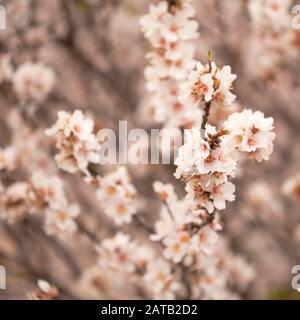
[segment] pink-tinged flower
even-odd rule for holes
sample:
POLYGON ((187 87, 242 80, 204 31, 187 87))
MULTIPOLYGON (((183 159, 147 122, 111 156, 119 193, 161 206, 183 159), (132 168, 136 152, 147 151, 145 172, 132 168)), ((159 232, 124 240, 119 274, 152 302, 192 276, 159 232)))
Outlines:
POLYGON ((63 111, 59 111, 58 114, 58 119, 56 123, 50 128, 45 131, 46 135, 49 136, 54 136, 60 133, 64 134, 66 137, 70 136, 71 132, 71 130, 69 126, 70 118, 71 118, 71 114, 67 112, 63 111))
POLYGON ((199 36, 198 31, 198 24, 195 20, 190 20, 185 11, 177 11, 177 14, 173 15, 168 15, 165 20, 161 27, 161 34, 164 39, 169 42, 176 42, 182 40, 191 40, 195 39, 199 36))
POLYGON ((110 272, 121 272, 125 274, 133 274, 136 270, 135 260, 134 257, 134 253, 137 247, 137 243, 131 240, 129 236, 119 231, 114 238, 108 239, 103 240, 101 244, 96 247, 99 257, 98 263, 101 268, 110 272))
POLYGON ((0 200, 1 218, 9 223, 13 223, 17 220, 21 219, 27 213, 28 207, 28 193, 29 191, 28 184, 24 182, 16 182, 8 187, 0 196, 0 200))
POLYGON ((110 173, 102 177, 99 177, 99 187, 96 192, 98 198, 103 205, 104 211, 108 215, 114 220, 116 224, 120 225, 126 223, 130 223, 132 220, 132 218, 137 212, 138 205, 136 197, 137 193, 135 188, 130 182, 130 178, 127 170, 125 166, 120 166, 117 170, 110 173))
POLYGON ((192 238, 194 249, 197 251, 201 251, 206 254, 211 254, 213 251, 218 241, 218 237, 217 233, 213 229, 208 226, 207 226, 203 228, 192 238))
POLYGON ((162 1, 155 5, 150 5, 149 12, 150 13, 146 15, 141 18, 140 21, 141 28, 144 33, 146 38, 150 38, 157 29, 161 29, 160 28, 165 18, 168 13, 168 5, 167 1, 162 1))
POLYGON ((50 235, 69 236, 77 230, 77 226, 74 219, 80 214, 80 210, 78 206, 74 204, 71 205, 61 206, 51 208, 46 211, 45 231, 50 235))
POLYGON ((88 167, 90 163, 96 164, 100 162, 100 157, 99 152, 101 147, 93 131, 94 129, 94 122, 92 119, 86 118, 80 110, 76 110, 72 114, 62 111, 58 112, 58 120, 51 128, 46 130, 45 133, 49 136, 54 136, 56 139, 56 145, 60 152, 55 157, 55 159, 61 169, 73 173, 80 171, 89 176, 88 167))
POLYGON ((208 157, 210 153, 210 147, 208 142, 204 140, 201 136, 201 131, 195 127, 190 130, 185 130, 185 143, 179 148, 178 152, 178 156, 175 160, 175 165, 178 167, 176 173, 176 177, 184 176, 184 175, 188 174, 192 175, 197 173, 197 162, 208 157))
POLYGON ((174 188, 172 184, 164 184, 159 181, 155 181, 153 184, 153 188, 154 190, 162 201, 169 203, 171 203, 175 201, 177 201, 177 196, 175 193, 175 192, 174 188))
POLYGON ((75 136, 84 141, 89 139, 91 135, 93 132, 94 123, 92 119, 85 118, 81 110, 76 110, 72 115, 69 121, 69 125, 70 129, 75 136))
POLYGON ((222 184, 214 184, 211 188, 211 192, 210 196, 216 209, 220 210, 224 210, 226 207, 226 201, 234 201, 235 199, 235 194, 234 196, 235 189, 235 185, 230 182, 226 182, 222 184))
POLYGON ((166 237, 173 233, 176 229, 176 225, 173 219, 170 215, 166 207, 164 205, 161 210, 160 214, 160 218, 155 224, 155 229, 156 233, 150 236, 151 240, 155 241, 159 241, 165 237, 166 237))
POLYGON ((147 288, 153 296, 154 299, 175 299, 176 293, 180 288, 180 284, 174 279, 173 273, 172 275, 170 264, 165 261, 161 259, 156 259, 151 262, 148 266, 146 273, 143 278, 147 288))
POLYGON ((99 143, 93 135, 87 140, 79 141, 75 143, 74 148, 74 156, 77 162, 77 164, 80 170, 84 172, 87 168, 89 164, 89 163, 98 164, 100 160, 100 156, 99 152, 101 148, 100 144, 99 143))
POLYGON ((52 69, 46 67, 42 64, 36 63, 25 63, 18 68, 13 77, 13 87, 19 99, 23 102, 30 100, 37 102, 43 101, 52 90, 55 82, 55 75, 52 69))
POLYGON ((224 145, 239 152, 241 156, 246 155, 246 157, 256 159, 257 161, 268 160, 273 150, 273 141, 275 138, 275 134, 273 131, 273 118, 265 118, 263 114, 258 111, 254 112, 250 110, 245 110, 239 113, 234 113, 228 117, 228 120, 224 123, 224 127, 231 133, 224 138, 224 145))
POLYGON ((191 238, 188 232, 177 232, 171 237, 166 237, 163 241, 163 243, 166 247, 164 251, 164 255, 166 259, 171 260, 175 263, 179 263, 188 252, 189 249, 191 244, 191 238))
POLYGON ((49 177, 40 171, 33 173, 31 178, 31 182, 35 195, 44 201, 47 202, 50 207, 55 207, 59 205, 66 205, 66 200, 63 188, 63 183, 61 179, 57 176, 53 176, 49 177))
POLYGON ((235 100, 235 95, 231 93, 233 82, 236 78, 236 75, 232 74, 230 66, 225 66, 219 69, 214 62, 211 62, 206 65, 203 65, 198 61, 196 65, 196 70, 194 70, 189 73, 188 80, 181 85, 181 94, 179 98, 180 103, 191 105, 198 104, 202 101, 207 103, 212 102, 220 106, 231 106, 235 100))

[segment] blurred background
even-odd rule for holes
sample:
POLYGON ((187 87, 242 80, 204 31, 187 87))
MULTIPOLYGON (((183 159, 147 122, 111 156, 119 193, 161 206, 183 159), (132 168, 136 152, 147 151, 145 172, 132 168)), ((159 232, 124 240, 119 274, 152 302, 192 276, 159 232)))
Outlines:
MULTIPOLYGON (((7 173, 1 172, 3 184, 24 179, 38 169, 44 169, 63 178, 67 197, 80 206, 81 214, 78 219, 82 227, 89 233, 101 237, 112 236, 118 229, 103 211, 91 187, 85 184, 80 176, 66 173, 57 169, 53 156, 55 152, 53 143, 43 135, 43 131, 55 122, 59 110, 73 111, 78 108, 94 117, 98 130, 103 127, 117 129, 119 120, 127 120, 130 128, 161 128, 160 124, 153 122, 145 110, 145 82, 143 71, 147 63, 145 55, 151 46, 144 38, 139 25, 139 18, 148 12, 148 6, 159 1, 141 0, 7 0, 0 3, 6 10, 7 30, 0 30, 0 142, 2 149, 12 144, 18 147, 20 168, 7 173), (32 106, 32 112, 25 112, 6 77, 11 68, 15 69, 26 62, 40 62, 52 68, 55 74, 55 84, 48 96, 36 107, 32 106)), ((196 18, 199 23, 200 39, 195 41, 197 59, 205 63, 209 49, 213 52, 214 59, 218 65, 230 65, 237 76, 234 92, 237 96, 237 109, 248 108, 261 111, 274 118, 276 135, 275 148, 270 161, 260 164, 248 162, 243 165, 236 180, 236 201, 230 204, 222 217, 224 225, 223 235, 232 251, 243 256, 255 271, 255 278, 241 297, 249 299, 298 299, 300 294, 291 288, 292 266, 300 263, 300 216, 299 212, 300 194, 300 115, 299 108, 300 86, 300 33, 291 27, 291 8, 296 2, 274 1, 287 7, 286 14, 275 15, 264 27, 257 25, 259 1, 241 0, 195 0, 196 18)), ((0 290, 0 299, 23 299, 35 288, 37 279, 45 279, 58 287, 62 293, 61 298, 142 298, 137 291, 130 287, 123 291, 113 288, 108 289, 107 279, 93 277, 91 266, 95 265, 97 258, 88 238, 79 236, 70 241, 48 236, 43 232, 38 218, 29 215, 10 224, 5 219, 0 222, 0 263, 7 269, 7 290, 0 290)), ((128 165, 132 180, 144 205, 143 216, 152 225, 158 217, 160 204, 152 189, 152 183, 156 180, 172 183, 180 195, 185 195, 182 183, 173 177, 174 165, 128 165)), ((147 235, 133 224, 123 228, 134 237, 149 242, 147 235)), ((210 120, 217 122, 222 115, 215 113, 210 120)), ((100 169, 104 172, 111 170, 109 165, 100 169)))

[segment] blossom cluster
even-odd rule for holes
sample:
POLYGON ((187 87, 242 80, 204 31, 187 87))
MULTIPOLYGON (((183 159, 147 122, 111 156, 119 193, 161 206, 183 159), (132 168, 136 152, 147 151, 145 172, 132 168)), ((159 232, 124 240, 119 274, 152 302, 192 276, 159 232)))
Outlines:
POLYGON ((218 215, 215 215, 214 219, 209 219, 208 213, 204 209, 192 210, 190 204, 184 199, 179 201, 172 184, 166 184, 156 181, 154 184, 154 189, 159 197, 164 203, 161 209, 160 218, 155 225, 156 233, 150 237, 154 241, 162 241, 165 248, 164 253, 165 258, 175 263, 181 263, 190 271, 189 276, 191 285, 192 297, 196 299, 235 299, 238 297, 229 289, 231 285, 238 286, 240 290, 245 290, 253 279, 255 274, 252 268, 241 256, 237 256, 231 253, 223 238, 216 233, 222 229, 218 215))
POLYGON ((112 218, 117 225, 132 222, 132 216, 136 214, 138 206, 137 197, 137 193, 133 185, 130 181, 130 177, 126 167, 120 166, 114 171, 103 176, 89 172, 89 164, 96 164, 100 162, 100 152, 101 146, 94 132, 94 123, 92 119, 86 118, 80 110, 76 110, 72 114, 62 111, 58 112, 58 121, 49 129, 45 131, 48 136, 54 136, 56 141, 56 146, 60 151, 55 157, 56 162, 60 168, 68 172, 73 173, 80 171, 85 175, 85 181, 96 188, 96 194, 106 214, 112 218))
POLYGON ((181 103, 192 108, 197 108, 200 102, 211 103, 213 107, 215 105, 223 107, 230 106, 232 105, 236 98, 236 97, 231 91, 236 75, 231 73, 231 66, 224 66, 220 70, 212 60, 206 65, 202 65, 201 61, 196 63, 196 70, 192 70, 189 74, 186 82, 182 83, 180 87, 181 93, 178 99, 181 103))
POLYGON ((113 278, 120 273, 125 276, 128 282, 128 276, 132 280, 138 276, 142 279, 142 283, 155 299, 175 299, 175 292, 179 289, 180 285, 174 278, 170 265, 163 259, 155 257, 155 253, 151 247, 139 244, 124 233, 118 232, 113 238, 105 239, 101 244, 96 247, 99 255, 99 260, 98 264, 103 271, 113 273, 113 278))
POLYGON ((13 76, 13 86, 14 90, 21 102, 29 102, 33 101, 38 103, 43 101, 51 91, 53 89, 55 81, 55 74, 51 68, 47 67, 40 63, 31 63, 27 62, 18 67, 16 71, 13 76))
POLYGON ((200 253, 209 254, 216 244, 218 240, 218 236, 216 230, 220 230, 220 225, 215 221, 204 225, 204 223, 208 217, 206 211, 202 209, 197 211, 191 210, 191 205, 184 199, 179 201, 173 187, 171 184, 163 184, 157 180, 153 186, 155 191, 164 204, 161 209, 160 218, 155 224, 155 234, 151 236, 151 239, 155 241, 162 241, 165 247, 164 254, 165 258, 172 260, 175 263, 183 262, 188 265, 192 263, 195 255, 200 253))
MULTIPOLYGON (((211 109, 233 107, 236 97, 233 93, 233 84, 237 76, 231 72, 231 66, 217 67, 210 54, 207 65, 194 61, 194 47, 188 42, 198 37, 197 24, 193 19, 195 12, 188 0, 177 1, 162 1, 155 5, 150 6, 150 13, 141 19, 141 25, 146 38, 150 41, 154 49, 148 56, 150 63, 146 69, 147 89, 151 93, 154 117, 156 121, 163 123, 165 127, 187 128, 184 143, 179 149, 175 164, 177 168, 174 176, 185 181, 186 198, 179 199, 172 185, 156 181, 153 186, 155 191, 163 203, 160 214, 150 238, 163 244, 163 258, 159 257, 152 247, 143 245, 121 232, 117 232, 113 238, 105 238, 96 248, 99 255, 98 265, 103 273, 110 275, 117 283, 120 276, 125 278, 125 282, 131 280, 146 288, 154 298, 171 299, 180 296, 180 292, 186 284, 192 291, 191 297, 211 299, 236 297, 228 288, 232 285, 246 287, 255 275, 252 269, 241 257, 232 254, 217 232, 222 229, 218 210, 225 210, 227 202, 235 200, 235 186, 231 180, 236 174, 240 162, 245 159, 268 160, 272 152, 274 138, 272 118, 265 118, 261 112, 248 110, 233 113, 222 123, 215 126, 208 124, 211 109)), ((85 181, 95 187, 97 197, 105 212, 119 226, 130 223, 138 210, 137 191, 131 182, 126 167, 119 167, 113 172, 100 176, 91 164, 99 164, 101 146, 96 137, 93 120, 85 117, 81 111, 77 110, 72 113, 61 111, 54 126, 46 131, 46 135, 54 137, 60 153, 54 156, 59 167, 71 173, 80 172, 84 174, 85 181)), ((140 227, 145 227, 142 220, 138 220, 140 227)), ((77 215, 71 209, 71 218, 77 215)))
MULTIPOLYGON (((175 161, 177 168, 175 176, 182 179, 186 182, 187 199, 197 208, 204 208, 211 214, 215 209, 222 210, 226 208, 226 201, 233 201, 235 198, 234 194, 235 188, 234 184, 228 180, 236 175, 235 174, 239 161, 243 159, 254 159, 258 161, 268 160, 273 150, 273 141, 276 135, 272 132, 273 128, 273 119, 264 117, 263 113, 246 109, 241 112, 236 112, 230 115, 220 129, 207 124, 204 127, 204 135, 197 127, 186 131, 185 143, 178 149, 178 156, 175 161)), ((206 100, 208 110, 213 107, 214 103, 211 94, 206 98, 205 94, 200 94, 201 99, 206 100)), ((232 75, 229 68, 225 68, 227 69, 225 78, 230 79, 227 85, 236 77, 232 75)), ((194 88, 187 87, 185 97, 193 97, 194 88)), ((199 98, 194 101, 200 103, 199 98)), ((211 61, 209 65, 215 65, 211 61)))
POLYGON ((58 235, 72 234, 77 228, 76 223, 74 220, 79 214, 79 207, 74 204, 70 204, 66 198, 63 187, 63 182, 58 176, 47 176, 40 171, 38 171, 32 175, 31 179, 27 182, 15 182, 8 186, 0 195, 1 218, 11 223, 22 218, 28 213, 38 215, 41 213, 45 213, 45 229, 48 234, 53 235, 57 234, 58 235))
POLYGON ((191 284, 192 296, 196 299, 222 300, 225 299, 238 299, 238 296, 232 288, 234 287, 243 292, 253 280, 255 276, 255 272, 249 263, 244 258, 239 255, 234 254, 230 251, 226 242, 223 238, 219 238, 218 245, 213 247, 210 255, 199 255, 194 257, 193 271, 191 273, 191 284))
POLYGON ((137 200, 137 194, 136 190, 133 185, 130 181, 130 177, 126 167, 120 165, 117 170, 107 174, 102 177, 98 176, 97 181, 98 186, 96 192, 96 194, 101 203, 106 214, 112 218, 116 224, 120 225, 126 223, 131 223, 133 215, 137 214, 137 209, 138 205, 137 200))
POLYGON ((273 79, 275 67, 280 65, 285 59, 285 57, 297 57, 299 50, 299 30, 293 29, 291 26, 291 12, 292 0, 249 0, 248 5, 249 13, 252 21, 253 33, 253 37, 251 44, 250 52, 253 56, 258 67, 255 68, 256 72, 266 80, 273 79))
POLYGON ((59 153, 54 157, 59 167, 68 172, 73 173, 80 171, 89 176, 89 171, 88 166, 91 164, 97 164, 100 159, 99 153, 100 145, 94 133, 94 122, 91 118, 86 118, 80 110, 75 110, 72 114, 61 110, 58 114, 58 120, 51 128, 46 130, 46 134, 49 136, 54 136, 56 141, 56 146, 59 150, 59 153))
POLYGON ((9 55, 0 55, 0 84, 6 83, 10 83, 12 85, 13 91, 18 98, 21 104, 28 103, 39 103, 43 102, 53 89, 55 82, 55 74, 52 68, 46 66, 42 63, 38 63, 26 62, 18 66, 15 71, 13 67, 9 55))
POLYGON ((195 10, 191 5, 189 0, 171 2, 166 1, 162 1, 155 5, 150 5, 150 12, 141 18, 140 23, 145 36, 150 42, 154 50, 146 55, 149 60, 149 64, 145 70, 145 75, 147 82, 147 89, 151 94, 151 102, 146 104, 151 106, 150 112, 155 122, 166 123, 166 127, 175 127, 186 126, 199 120, 201 121, 201 110, 188 108, 178 101, 179 84, 186 79, 188 71, 194 67, 194 54, 195 48, 190 42, 198 37, 198 23, 192 19, 195 15, 195 10))

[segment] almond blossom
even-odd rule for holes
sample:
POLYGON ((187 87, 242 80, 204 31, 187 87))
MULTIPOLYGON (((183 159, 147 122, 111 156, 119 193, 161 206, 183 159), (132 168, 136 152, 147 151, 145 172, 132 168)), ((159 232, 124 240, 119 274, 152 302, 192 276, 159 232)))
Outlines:
POLYGON ((16 93, 21 102, 26 102, 31 101, 39 103, 43 101, 53 88, 55 81, 55 75, 52 69, 43 65, 39 63, 24 63, 17 69, 13 76, 13 86, 16 93))
POLYGON ((156 5, 151 5, 149 14, 142 17, 140 23, 145 36, 151 43, 154 48, 154 50, 146 55, 150 63, 145 70, 146 86, 151 95, 150 101, 145 102, 145 106, 149 106, 151 115, 154 121, 165 124, 167 128, 176 128, 187 125, 190 122, 197 123, 196 118, 201 125, 201 114, 199 110, 188 108, 177 100, 177 93, 179 89, 179 84, 186 79, 188 71, 194 67, 194 59, 195 49, 193 45, 190 41, 198 38, 198 23, 193 19, 195 15, 195 11, 188 0, 171 3, 165 1, 161 1, 156 5))
POLYGON ((26 215, 28 206, 28 185, 24 182, 16 182, 5 189, 5 190, 0 196, 1 218, 11 223, 12 223, 26 215))
MULTIPOLYGON (((194 210, 186 199, 178 200, 173 196, 173 201, 168 201, 161 197, 162 193, 158 192, 158 196, 166 203, 161 207, 160 218, 155 224, 155 229, 156 233, 151 236, 151 239, 155 241, 161 241, 165 247, 164 254, 165 258, 172 260, 174 263, 178 263, 183 260, 187 260, 194 255, 195 252, 200 252, 209 253, 211 244, 211 239, 217 240, 217 235, 214 229, 218 229, 217 225, 212 224, 204 227, 203 223, 207 218, 207 213, 203 210, 194 210), (198 245, 200 241, 202 245, 198 245)), ((154 186, 157 189, 158 184, 162 190, 163 188, 163 184, 155 181, 154 186)), ((168 185, 165 185, 164 189, 168 188, 168 185)))
POLYGON ((119 166, 117 170, 110 173, 102 177, 98 176, 98 182, 99 186, 97 190, 96 189, 96 194, 106 213, 108 215, 114 220, 116 224, 120 224, 129 223, 132 221, 132 217, 137 213, 137 209, 138 205, 136 196, 137 196, 136 190, 130 182, 130 177, 127 170, 125 166, 119 166))
POLYGON ((210 109, 215 107, 211 88, 215 91, 215 87, 203 86, 202 75, 216 79, 212 82, 219 87, 224 87, 229 91, 236 76, 232 74, 230 67, 226 66, 219 70, 212 60, 207 65, 197 64, 197 71, 190 71, 190 84, 181 87, 184 91, 183 98, 192 101, 195 105, 205 100, 205 121, 202 125, 204 133, 200 129, 194 128, 185 131, 185 141, 178 151, 178 156, 175 160, 176 170, 175 177, 186 181, 187 200, 196 208, 205 208, 208 213, 213 213, 215 209, 223 211, 226 207, 226 202, 234 200, 235 185, 228 180, 234 176, 239 161, 246 158, 256 159, 257 161, 268 160, 273 150, 273 142, 276 136, 273 132, 273 118, 267 118, 259 111, 253 112, 249 109, 231 114, 219 130, 207 123, 210 109))
POLYGON ((62 111, 58 112, 58 120, 51 128, 46 130, 46 134, 49 136, 54 136, 56 140, 56 146, 59 150, 59 152, 55 157, 59 167, 71 173, 79 171, 83 172, 85 175, 89 175, 88 164, 95 164, 99 163, 100 159, 99 153, 100 145, 94 133, 94 124, 93 119, 85 118, 81 110, 77 110, 72 113, 73 114, 62 111))
POLYGON ((233 83, 236 78, 236 75, 231 73, 231 66, 225 66, 219 69, 214 62, 210 62, 206 65, 202 65, 201 62, 197 62, 195 71, 191 71, 188 76, 188 80, 181 85, 180 88, 182 92, 178 99, 183 104, 191 106, 191 107, 197 105, 202 101, 206 103, 210 102, 222 106, 231 106, 235 100, 235 95, 231 91, 233 83))
POLYGON ((172 274, 170 265, 162 259, 159 259, 150 263, 149 263, 147 271, 144 276, 143 279, 145 283, 147 290, 150 292, 154 299, 160 299, 165 300, 174 299, 176 296, 176 292, 181 288, 181 284, 178 281, 174 280, 174 276, 172 274))
POLYGON ((226 146, 234 148, 237 151, 239 151, 239 157, 245 157, 257 160, 257 161, 268 160, 273 150, 273 142, 275 138, 275 134, 273 131, 273 117, 265 118, 262 112, 258 111, 254 112, 248 109, 247 109, 239 113, 235 113, 229 116, 227 121, 224 122, 224 127, 231 132, 227 135, 228 145, 226 146))
MULTIPOLYGON (((139 198, 125 166, 120 166, 114 171, 100 175, 91 164, 100 164, 98 153, 101 147, 94 132, 94 121, 88 118, 78 109, 72 113, 61 111, 54 126, 46 131, 47 136, 54 136, 59 153, 54 157, 60 168, 71 173, 80 172, 84 174, 84 181, 94 187, 100 205, 117 226, 114 237, 103 239, 95 248, 99 256, 98 268, 117 282, 121 279, 142 289, 156 299, 172 299, 183 296, 185 292, 191 297, 207 299, 238 298, 232 289, 238 281, 244 289, 255 276, 247 262, 231 253, 219 232, 222 228, 220 211, 225 210, 228 203, 234 201, 236 187, 232 181, 238 169, 238 164, 244 159, 268 160, 272 152, 274 137, 273 118, 267 118, 259 111, 246 110, 229 115, 223 123, 219 121, 216 126, 209 125, 210 111, 215 108, 233 107, 236 99, 233 86, 236 78, 230 66, 217 67, 210 53, 207 65, 194 61, 195 49, 190 42, 198 37, 198 25, 194 19, 195 11, 188 0, 177 1, 161 1, 156 5, 151 5, 149 14, 143 17, 140 22, 144 34, 154 48, 146 56, 149 62, 145 70, 146 88, 151 93, 150 110, 155 121, 161 123, 164 128, 186 129, 184 143, 179 149, 175 164, 176 168, 175 177, 183 181, 186 194, 182 199, 177 196, 173 185, 155 181, 152 187, 162 203, 159 217, 153 228, 144 217, 136 216, 139 208, 139 198), (142 244, 123 232, 123 225, 128 224, 134 220, 143 231, 147 230, 151 240, 160 243, 156 251, 149 245, 142 244), (247 269, 243 278, 243 268, 247 269)), ((75 220, 79 213, 78 207, 68 202, 59 191, 55 190, 41 179, 36 182, 32 179, 29 190, 30 200, 38 202, 45 211, 45 229, 48 234, 73 232, 77 229, 75 220)), ((59 182, 52 179, 51 183, 59 187, 59 182)))
POLYGON ((77 229, 77 225, 74 219, 80 214, 80 210, 78 206, 74 204, 71 205, 59 206, 56 208, 50 208, 46 210, 45 227, 46 233, 50 235, 55 235, 60 234, 66 236, 74 234, 77 229))
POLYGON ((122 232, 118 232, 113 238, 103 240, 101 244, 96 246, 96 249, 99 255, 98 265, 103 270, 109 273, 115 278, 121 275, 125 276, 126 280, 136 281, 146 289, 154 299, 172 299, 175 297, 175 293, 181 286, 175 279, 170 266, 166 261, 160 258, 155 258, 155 254, 151 247, 141 245, 122 232))
POLYGON ((298 37, 299 39, 299 31, 291 27, 291 16, 292 0, 250 0, 248 3, 248 9, 252 24, 252 36, 248 50, 249 56, 256 62, 256 68, 249 68, 249 72, 255 76, 259 76, 264 80, 274 80, 276 77, 276 70, 281 65, 289 58, 297 59, 299 52, 298 37))
POLYGON ((70 204, 67 199, 64 190, 62 180, 56 176, 48 176, 38 170, 27 182, 16 182, 8 186, 0 196, 1 218, 9 223, 13 223, 29 214, 33 214, 44 217, 45 229, 49 235, 56 235, 64 237, 71 235, 76 231, 77 227, 75 219, 79 214, 80 210, 78 206, 74 204, 70 204))

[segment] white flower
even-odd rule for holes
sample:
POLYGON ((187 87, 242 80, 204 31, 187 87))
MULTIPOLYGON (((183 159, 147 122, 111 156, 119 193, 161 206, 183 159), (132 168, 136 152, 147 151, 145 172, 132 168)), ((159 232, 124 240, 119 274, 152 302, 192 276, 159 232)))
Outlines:
POLYGON ((99 151, 101 147, 99 143, 96 139, 92 134, 88 140, 79 141, 74 144, 74 156, 77 162, 79 169, 84 172, 87 168, 90 162, 95 164, 99 163, 100 159, 100 156, 99 151))
POLYGON ((171 272, 171 268, 169 264, 165 261, 161 259, 157 259, 152 261, 149 265, 146 273, 143 278, 147 288, 152 294, 154 299, 174 299, 177 291, 180 287, 180 284, 174 280, 174 278, 171 272))
POLYGON ((161 200, 165 202, 171 203, 175 201, 177 201, 177 195, 175 194, 174 187, 172 184, 164 184, 159 181, 155 181, 153 184, 153 188, 154 190, 158 195, 161 200))
POLYGON ((208 135, 212 135, 216 133, 215 127, 207 126, 205 134, 206 140, 201 137, 201 133, 199 129, 193 128, 190 130, 186 130, 186 137, 184 145, 179 148, 178 152, 178 156, 175 160, 175 163, 178 167, 176 173, 177 178, 188 175, 194 176, 195 175, 218 172, 222 173, 223 172, 233 176, 236 166, 236 161, 224 150, 226 149, 221 147, 221 142, 214 150, 210 145, 208 135))
POLYGON ((160 213, 160 219, 155 223, 155 227, 156 233, 150 237, 153 241, 158 241, 167 236, 173 233, 175 230, 176 225, 175 224, 166 207, 164 206, 163 206, 160 213))
POLYGON ((49 129, 48 129, 45 131, 46 135, 50 136, 54 136, 60 132, 62 132, 66 137, 70 136, 71 132, 71 130, 69 126, 70 118, 71 118, 71 114, 67 112, 63 111, 59 111, 58 114, 58 119, 56 123, 49 129))
POLYGON ((56 161, 59 168, 70 173, 76 173, 79 169, 79 167, 73 153, 67 153, 63 152, 65 153, 60 153, 54 156, 55 160, 56 161))
POLYGON ((74 173, 79 170, 89 176, 88 167, 90 163, 96 164, 100 162, 100 156, 99 152, 101 147, 93 131, 94 129, 94 123, 92 119, 86 118, 80 110, 75 110, 72 114, 62 111, 58 112, 58 120, 51 128, 46 130, 45 133, 49 136, 54 136, 56 139, 56 145, 60 152, 54 157, 60 168, 71 173, 74 173))
POLYGON ((187 193, 186 198, 186 200, 192 204, 197 208, 197 207, 204 208, 206 209, 208 213, 212 213, 214 211, 214 207, 213 202, 210 198, 209 193, 204 191, 198 179, 191 179, 193 180, 187 182, 185 189, 187 193))
POLYGON ((224 123, 224 127, 231 133, 226 136, 226 140, 224 142, 228 148, 234 148, 243 154, 246 153, 248 158, 252 158, 258 161, 264 160, 268 160, 273 150, 273 141, 275 138, 275 133, 272 132, 273 128, 273 118, 265 118, 262 112, 257 111, 253 112, 247 109, 239 113, 234 113, 228 117, 228 120, 224 123))
POLYGON ((201 251, 206 254, 211 254, 213 251, 218 241, 218 236, 216 232, 211 228, 207 226, 203 228, 192 238, 194 249, 197 251, 201 251))
POLYGON ((222 69, 218 70, 217 71, 215 77, 218 81, 218 86, 222 89, 230 90, 234 81, 235 80, 237 76, 236 75, 231 73, 231 67, 229 66, 223 66, 222 69))
POLYGON ((210 153, 210 147, 208 142, 202 139, 200 130, 196 128, 192 128, 191 130, 185 130, 185 143, 179 148, 178 152, 178 156, 175 160, 175 165, 178 166, 177 175, 192 174, 190 175, 196 174, 197 170, 197 165, 196 163, 208 157, 210 153))
POLYGON ((199 122, 201 125, 201 113, 198 109, 197 117, 194 120, 192 109, 188 110, 188 106, 180 103, 177 99, 177 93, 180 83, 185 80, 188 72, 194 68, 195 63, 194 58, 195 50, 194 46, 188 42, 198 37, 198 24, 195 20, 191 20, 195 15, 195 9, 190 5, 189 1, 181 1, 172 6, 166 1, 161 1, 155 6, 150 6, 150 13, 142 18, 140 22, 145 36, 151 43, 155 50, 146 55, 150 62, 145 71, 145 77, 147 81, 146 88, 152 93, 149 104, 144 104, 147 113, 150 109, 152 121, 164 123, 169 127, 176 128, 189 125, 194 121, 196 122, 200 114, 199 122))
POLYGON ((220 69, 217 68, 215 63, 211 61, 208 65, 203 65, 198 61, 196 65, 196 70, 194 70, 189 73, 188 80, 180 86, 181 94, 179 97, 179 102, 193 106, 198 104, 202 101, 207 102, 213 102, 218 105, 223 106, 231 106, 235 100, 235 95, 231 93, 233 82, 236 78, 236 75, 232 74, 230 66, 225 66, 220 69))
POLYGON ((180 86, 182 93, 178 98, 180 102, 184 104, 193 105, 198 103, 203 100, 207 102, 211 101, 214 93, 213 80, 211 73, 200 74, 200 76, 197 71, 191 71, 188 78, 188 81, 180 86))
POLYGON ((75 136, 84 141, 89 139, 93 131, 94 124, 92 119, 85 118, 81 110, 77 110, 75 111, 74 111, 69 121, 69 125, 72 132, 75 136))
POLYGON ((71 204, 73 205, 66 205, 66 206, 48 209, 46 212, 46 217, 45 226, 46 232, 50 235, 56 234, 58 235, 67 236, 73 233, 77 230, 77 226, 74 220, 79 214, 80 210, 77 205, 71 204))
POLYGON ((211 189, 211 194, 210 196, 213 201, 214 206, 219 210, 222 210, 226 208, 226 201, 234 201, 235 197, 234 193, 235 191, 235 187, 233 183, 229 182, 226 182, 222 184, 214 184, 211 189))
POLYGON ((49 206, 66 205, 66 200, 63 188, 63 182, 59 177, 55 176, 48 177, 40 171, 33 173, 31 178, 31 182, 34 189, 35 194, 49 204, 49 206))
POLYGON ((18 68, 13 77, 13 87, 19 99, 23 102, 30 100, 38 102, 42 102, 51 91, 54 85, 55 81, 55 76, 53 70, 48 67, 46 67, 42 64, 36 63, 25 63, 18 68))
POLYGON ((150 5, 150 7, 149 14, 144 16, 140 19, 140 23, 142 30, 144 33, 146 38, 150 38, 153 34, 158 29, 160 28, 163 21, 168 13, 168 5, 167 1, 162 1, 155 5, 150 5))
POLYGON ((176 42, 180 40, 189 40, 196 39, 198 36, 197 28, 198 30, 198 23, 193 20, 189 20, 190 12, 187 16, 187 11, 183 10, 178 10, 175 15, 167 15, 165 20, 163 24, 161 24, 161 34, 163 38, 170 42, 176 42))
POLYGON ((16 182, 8 187, 3 194, 1 194, 0 198, 1 218, 11 223, 12 223, 21 218, 27 213, 28 207, 28 193, 29 191, 28 184, 24 182, 16 182))
POLYGON ((109 271, 114 272, 121 272, 125 274, 132 274, 135 272, 136 268, 134 257, 134 253, 137 247, 137 243, 131 240, 129 236, 121 232, 118 232, 113 239, 106 239, 102 241, 101 245, 97 246, 96 249, 100 257, 98 262, 99 266, 109 271))
POLYGON ((132 220, 132 216, 137 213, 136 212, 136 206, 131 202, 120 201, 120 202, 108 204, 105 206, 105 210, 106 214, 112 218, 117 225, 121 225, 125 223, 130 223, 132 220))
POLYGON ((127 171, 126 167, 120 166, 117 170, 110 173, 100 178, 99 179, 99 187, 96 192, 98 198, 103 204, 103 208, 106 214, 108 215, 118 224, 130 223, 133 215, 137 213, 136 189, 134 187, 130 182, 130 178, 127 171))
POLYGON ((179 263, 188 252, 190 245, 191 238, 187 232, 178 232, 172 237, 168 237, 163 240, 163 244, 167 247, 164 251, 164 257, 171 260, 175 263, 179 263))

